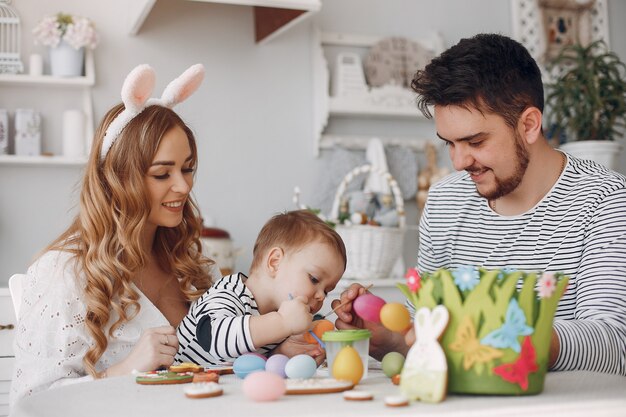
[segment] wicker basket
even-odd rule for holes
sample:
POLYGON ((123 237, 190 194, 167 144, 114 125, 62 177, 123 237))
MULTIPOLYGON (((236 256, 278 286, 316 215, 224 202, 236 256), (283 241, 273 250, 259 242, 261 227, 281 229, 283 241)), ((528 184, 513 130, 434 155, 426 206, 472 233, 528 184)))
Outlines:
POLYGON ((396 181, 388 172, 375 170, 368 164, 354 169, 346 175, 340 184, 335 196, 331 213, 331 218, 336 220, 339 216, 339 208, 341 199, 348 185, 356 176, 371 172, 379 175, 388 182, 391 189, 399 219, 399 227, 389 227, 365 225, 337 225, 336 230, 345 243, 347 255, 347 266, 343 277, 358 279, 373 279, 388 278, 395 263, 402 253, 405 228, 405 220, 404 205, 401 193, 396 181))

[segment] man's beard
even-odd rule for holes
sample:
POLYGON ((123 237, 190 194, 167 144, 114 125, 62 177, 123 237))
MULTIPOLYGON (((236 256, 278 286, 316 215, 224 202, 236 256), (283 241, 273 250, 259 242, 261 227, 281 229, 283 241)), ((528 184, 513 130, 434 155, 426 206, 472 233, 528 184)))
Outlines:
POLYGON ((479 195, 489 200, 495 200, 509 194, 517 188, 523 179, 529 163, 529 155, 527 150, 523 146, 521 137, 516 130, 514 134, 515 140, 515 152, 517 161, 517 165, 514 173, 509 177, 504 179, 500 179, 494 176, 496 184, 495 188, 492 192, 486 193, 482 193, 477 190, 479 195))

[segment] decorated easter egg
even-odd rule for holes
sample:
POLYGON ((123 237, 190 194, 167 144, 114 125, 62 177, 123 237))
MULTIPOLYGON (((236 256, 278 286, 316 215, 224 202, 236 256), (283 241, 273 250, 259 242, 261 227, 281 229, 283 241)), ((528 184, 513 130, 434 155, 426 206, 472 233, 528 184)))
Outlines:
MULTIPOLYGON (((334 324, 328 320, 318 320, 313 323, 313 327, 312 331, 321 341, 322 336, 325 332, 334 330, 334 324)), ((308 332, 304 334, 304 338, 307 343, 314 344, 318 343, 312 335, 308 332)))
POLYGON ((400 332, 408 329, 411 324, 410 315, 407 309, 403 304, 395 302, 388 303, 383 306, 380 311, 380 320, 385 327, 390 330, 396 332, 400 332))
POLYGON ((332 370, 332 375, 335 379, 351 381, 355 386, 361 379, 364 372, 363 363, 357 351, 351 346, 345 346, 337 354, 333 363, 332 370))
POLYGON ((283 378, 286 378, 285 367, 289 359, 286 355, 280 354, 275 354, 268 358, 266 362, 265 369, 266 371, 271 372, 280 376, 283 378))
POLYGON ((383 358, 381 363, 383 372, 386 376, 391 378, 396 375, 401 373, 405 361, 405 357, 401 354, 397 352, 388 352, 383 358))
POLYGON ((286 363, 285 368, 285 373, 288 378, 297 379, 302 379, 311 378, 315 373, 317 368, 317 364, 314 359, 310 356, 305 354, 301 354, 293 357, 286 363))
POLYGON ((236 375, 238 377, 242 379, 246 378, 250 373, 264 370, 266 361, 265 358, 257 354, 248 353, 238 357, 233 364, 233 371, 236 375))
POLYGON ((281 397, 286 392, 286 385, 284 379, 275 373, 264 371, 259 371, 251 374, 243 381, 242 388, 244 394, 249 398, 255 401, 274 401, 281 397))
POLYGON ((364 320, 379 323, 380 321, 380 314, 381 308, 387 303, 381 298, 369 293, 366 293, 356 298, 353 303, 353 307, 356 314, 364 320))

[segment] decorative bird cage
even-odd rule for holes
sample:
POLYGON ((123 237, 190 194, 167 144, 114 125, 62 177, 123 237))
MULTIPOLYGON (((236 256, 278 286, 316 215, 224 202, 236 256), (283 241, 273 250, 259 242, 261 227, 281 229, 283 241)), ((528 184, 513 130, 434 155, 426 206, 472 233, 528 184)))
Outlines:
POLYGON ((19 73, 23 71, 23 65, 20 58, 20 38, 21 28, 20 19, 15 10, 10 6, 11 0, 0 0, 0 73, 19 73))

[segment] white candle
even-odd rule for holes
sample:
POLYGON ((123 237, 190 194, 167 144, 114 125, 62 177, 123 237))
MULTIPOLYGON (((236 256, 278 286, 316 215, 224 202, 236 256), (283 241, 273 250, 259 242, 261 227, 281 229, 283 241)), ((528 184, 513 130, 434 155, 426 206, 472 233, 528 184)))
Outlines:
POLYGON ((29 71, 30 75, 35 76, 39 76, 43 74, 43 59, 41 55, 37 54, 32 54, 30 55, 29 66, 29 71))

